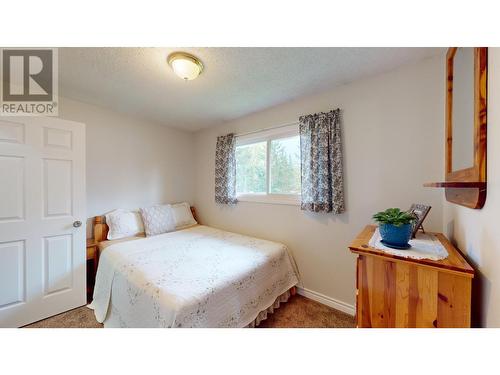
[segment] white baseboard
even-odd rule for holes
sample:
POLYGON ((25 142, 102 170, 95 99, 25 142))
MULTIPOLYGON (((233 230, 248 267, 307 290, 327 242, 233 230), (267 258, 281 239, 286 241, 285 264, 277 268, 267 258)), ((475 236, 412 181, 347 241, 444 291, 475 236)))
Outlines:
POLYGON ((341 311, 353 316, 355 315, 355 306, 346 303, 332 298, 317 292, 301 287, 297 287, 297 293, 305 297, 325 305, 341 311))

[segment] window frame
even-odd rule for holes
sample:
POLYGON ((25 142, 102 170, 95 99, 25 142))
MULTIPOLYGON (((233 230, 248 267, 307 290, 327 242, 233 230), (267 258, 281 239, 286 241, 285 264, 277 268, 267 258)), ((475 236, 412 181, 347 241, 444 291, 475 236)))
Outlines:
POLYGON ((266 193, 237 193, 236 198, 242 202, 251 202, 271 204, 296 205, 297 207, 301 202, 301 194, 278 194, 270 192, 271 185, 270 164, 270 157, 271 141, 290 137, 299 136, 299 130, 298 123, 293 124, 271 129, 249 133, 244 135, 236 136, 236 147, 262 142, 266 142, 266 193))

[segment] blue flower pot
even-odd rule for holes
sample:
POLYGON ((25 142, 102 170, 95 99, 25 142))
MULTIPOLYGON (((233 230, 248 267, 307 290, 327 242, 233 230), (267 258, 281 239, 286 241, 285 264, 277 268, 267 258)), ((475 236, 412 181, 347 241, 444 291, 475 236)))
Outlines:
POLYGON ((390 224, 382 224, 378 227, 382 238, 387 244, 396 246, 400 247, 404 247, 408 246, 408 243, 411 238, 413 226, 411 223, 397 226, 390 224))

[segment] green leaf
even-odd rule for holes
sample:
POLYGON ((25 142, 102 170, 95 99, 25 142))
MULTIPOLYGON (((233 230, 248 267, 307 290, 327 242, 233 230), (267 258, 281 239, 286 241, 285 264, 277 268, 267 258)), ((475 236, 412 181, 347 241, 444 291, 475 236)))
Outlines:
POLYGON ((384 211, 379 212, 373 215, 373 219, 380 224, 391 224, 397 226, 405 225, 413 222, 416 220, 416 216, 412 213, 406 212, 407 211, 402 211, 398 208, 389 208, 384 211))

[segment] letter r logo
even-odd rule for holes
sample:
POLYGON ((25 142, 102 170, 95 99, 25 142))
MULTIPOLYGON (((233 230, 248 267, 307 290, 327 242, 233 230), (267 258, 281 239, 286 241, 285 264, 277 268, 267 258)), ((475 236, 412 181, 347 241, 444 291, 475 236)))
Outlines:
POLYGON ((3 102, 13 101, 17 102, 36 101, 41 101, 45 102, 53 100, 53 51, 49 49, 30 50, 20 49, 4 49, 2 54, 3 98, 3 102))

